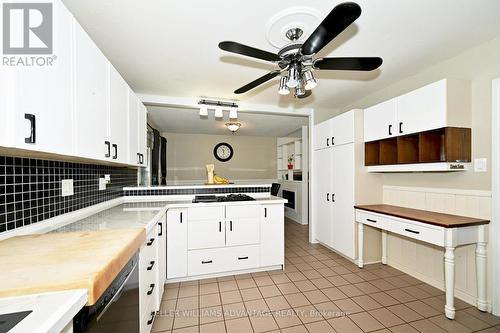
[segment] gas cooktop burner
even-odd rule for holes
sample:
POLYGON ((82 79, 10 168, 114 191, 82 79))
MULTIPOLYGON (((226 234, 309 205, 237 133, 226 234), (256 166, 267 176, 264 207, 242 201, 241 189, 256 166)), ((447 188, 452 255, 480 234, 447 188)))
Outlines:
POLYGON ((256 200, 252 197, 244 194, 231 194, 226 196, 204 195, 196 195, 192 202, 195 203, 218 202, 223 202, 244 201, 252 201, 256 200))

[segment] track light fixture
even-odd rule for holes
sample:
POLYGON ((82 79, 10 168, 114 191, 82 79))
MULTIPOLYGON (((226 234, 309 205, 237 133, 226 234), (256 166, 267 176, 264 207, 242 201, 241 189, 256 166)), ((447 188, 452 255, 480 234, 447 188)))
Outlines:
POLYGON ((200 104, 200 108, 199 115, 203 117, 209 116, 208 115, 208 109, 207 105, 203 104, 201 106, 200 104))
POLYGON ((237 112, 238 104, 231 102, 218 101, 216 100, 201 99, 198 103, 200 106, 200 116, 208 116, 208 109, 215 109, 215 118, 223 118, 223 108, 229 110, 230 110, 230 118, 237 119, 237 112))
POLYGON ((237 113, 237 109, 235 108, 230 108, 229 114, 229 118, 232 119, 237 119, 238 117, 237 113))

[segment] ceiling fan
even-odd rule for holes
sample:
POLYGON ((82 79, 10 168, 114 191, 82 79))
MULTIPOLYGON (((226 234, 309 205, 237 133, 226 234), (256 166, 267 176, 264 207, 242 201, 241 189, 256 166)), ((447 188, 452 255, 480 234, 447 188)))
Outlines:
POLYGON ((374 70, 381 66, 383 60, 378 57, 353 57, 319 58, 313 60, 313 56, 356 20, 361 15, 361 9, 358 4, 351 2, 345 2, 336 6, 313 32, 303 44, 296 42, 303 34, 303 29, 297 28, 289 29, 285 34, 291 43, 282 48, 277 54, 255 48, 231 41, 224 41, 218 44, 220 49, 230 52, 272 62, 278 65, 279 69, 273 71, 245 85, 234 91, 235 94, 242 94, 282 74, 280 81, 278 93, 287 96, 292 88, 296 98, 305 98, 311 95, 311 90, 317 85, 312 70, 344 70, 367 71, 374 70))

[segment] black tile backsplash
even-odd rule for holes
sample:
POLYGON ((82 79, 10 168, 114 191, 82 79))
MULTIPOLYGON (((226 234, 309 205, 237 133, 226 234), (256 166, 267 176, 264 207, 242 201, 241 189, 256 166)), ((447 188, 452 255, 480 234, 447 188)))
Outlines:
POLYGON ((236 186, 234 187, 206 188, 168 189, 148 189, 126 190, 124 191, 125 196, 144 196, 167 195, 189 195, 212 194, 221 194, 244 193, 263 193, 270 192, 271 187, 267 186, 263 186, 241 187, 236 186))
POLYGON ((123 187, 137 185, 137 171, 129 168, 48 160, 0 156, 0 232, 10 230, 35 223, 40 221, 106 201, 123 196, 123 187), (61 183, 62 179, 74 179, 74 196, 61 197, 61 183), (107 185, 107 189, 102 191, 98 190, 99 179, 106 174, 111 175, 111 183, 107 185))

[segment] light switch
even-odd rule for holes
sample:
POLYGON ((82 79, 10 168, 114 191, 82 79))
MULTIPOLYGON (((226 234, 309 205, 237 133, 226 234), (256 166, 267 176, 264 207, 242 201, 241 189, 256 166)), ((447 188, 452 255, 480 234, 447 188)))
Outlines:
POLYGON ((65 197, 66 196, 70 196, 74 195, 74 192, 73 179, 66 179, 61 181, 61 196, 65 197))
POLYGON ((485 158, 478 158, 474 159, 474 168, 475 172, 486 172, 487 170, 487 159, 485 158))

